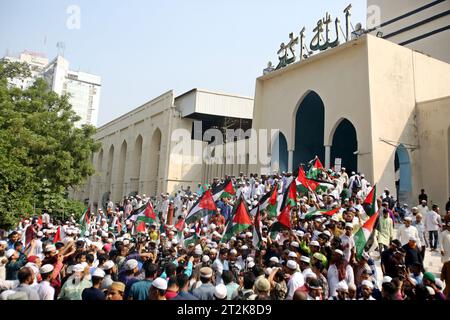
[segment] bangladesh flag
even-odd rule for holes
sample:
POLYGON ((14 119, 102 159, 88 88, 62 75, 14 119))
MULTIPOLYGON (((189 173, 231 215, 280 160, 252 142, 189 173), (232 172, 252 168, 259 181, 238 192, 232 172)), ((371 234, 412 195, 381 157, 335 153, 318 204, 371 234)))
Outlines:
POLYGON ((341 208, 339 207, 336 208, 331 210, 322 209, 316 210, 309 212, 303 217, 307 220, 310 220, 315 218, 317 216, 327 216, 331 217, 335 214, 339 212, 341 208))
POLYGON ((90 207, 88 207, 85 211, 81 218, 79 222, 81 226, 81 235, 84 236, 84 234, 87 230, 90 223, 90 207))
POLYGON ((252 237, 253 245, 255 248, 259 248, 261 246, 262 242, 262 227, 260 211, 258 206, 257 212, 254 219, 253 238, 252 237))
POLYGON ((214 201, 217 201, 218 199, 225 198, 229 198, 236 194, 236 190, 234 188, 231 180, 227 180, 224 184, 220 185, 216 188, 213 191, 213 197, 214 201))
POLYGON ((378 212, 377 202, 376 195, 376 185, 374 185, 372 189, 368 195, 367 196, 363 203, 363 206, 366 212, 369 216, 373 216, 376 212, 378 212))
POLYGON ((222 238, 221 242, 227 242, 232 237, 237 234, 242 232, 247 229, 253 224, 249 214, 249 212, 245 201, 241 196, 234 206, 232 217, 233 215, 232 221, 228 225, 226 229, 222 238))
POLYGON ((291 221, 290 217, 291 213, 291 206, 287 205, 282 211, 278 217, 276 222, 271 226, 270 230, 273 236, 274 233, 278 231, 287 230, 291 230, 291 221))
POLYGON ((196 221, 213 212, 217 211, 217 208, 211 192, 211 190, 207 190, 196 202, 192 207, 188 213, 185 220, 186 223, 189 224, 196 221))
POLYGON ((358 259, 360 259, 368 241, 375 229, 376 228, 374 228, 377 222, 378 216, 378 212, 377 212, 368 219, 362 227, 358 230, 354 236, 355 245, 356 249, 356 255, 358 259))

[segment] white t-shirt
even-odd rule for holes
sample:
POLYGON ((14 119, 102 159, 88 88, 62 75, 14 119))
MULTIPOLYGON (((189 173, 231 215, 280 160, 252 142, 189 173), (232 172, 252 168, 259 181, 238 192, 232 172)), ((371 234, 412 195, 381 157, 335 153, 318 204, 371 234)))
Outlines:
POLYGON ((286 300, 292 300, 294 293, 296 290, 304 285, 304 278, 302 273, 298 271, 291 275, 288 285, 287 283, 288 292, 286 300))

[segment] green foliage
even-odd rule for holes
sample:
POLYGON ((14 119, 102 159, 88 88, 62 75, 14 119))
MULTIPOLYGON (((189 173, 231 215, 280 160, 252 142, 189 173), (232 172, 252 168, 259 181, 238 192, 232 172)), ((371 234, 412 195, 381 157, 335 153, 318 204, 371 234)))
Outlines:
POLYGON ((42 79, 38 79, 30 88, 23 90, 8 86, 8 79, 28 77, 30 74, 27 65, 0 61, 0 228, 7 228, 18 221, 26 214, 31 214, 34 206, 41 208, 64 210, 66 205, 72 210, 78 206, 68 201, 64 197, 67 188, 82 184, 86 178, 95 172, 90 160, 92 152, 98 151, 100 145, 92 139, 96 129, 92 126, 84 125, 80 128, 75 128, 75 123, 80 119, 72 109, 67 96, 59 96, 48 89, 46 82, 42 79))

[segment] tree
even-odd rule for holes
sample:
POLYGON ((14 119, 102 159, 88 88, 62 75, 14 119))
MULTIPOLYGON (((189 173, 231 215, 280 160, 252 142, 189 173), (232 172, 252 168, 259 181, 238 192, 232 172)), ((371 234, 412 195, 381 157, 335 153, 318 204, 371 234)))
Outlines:
POLYGON ((14 78, 27 78, 30 74, 28 66, 23 63, 12 63, 0 60, 0 227, 5 228, 10 227, 25 215, 31 213, 33 207, 63 209, 65 204, 65 193, 67 189, 84 183, 86 178, 95 172, 90 159, 92 153, 98 151, 100 145, 94 141, 95 127, 88 125, 83 125, 80 129, 75 126, 80 119, 72 109, 67 95, 60 96, 48 89, 47 84, 44 79, 37 79, 32 86, 24 90, 11 86, 8 81, 14 78))

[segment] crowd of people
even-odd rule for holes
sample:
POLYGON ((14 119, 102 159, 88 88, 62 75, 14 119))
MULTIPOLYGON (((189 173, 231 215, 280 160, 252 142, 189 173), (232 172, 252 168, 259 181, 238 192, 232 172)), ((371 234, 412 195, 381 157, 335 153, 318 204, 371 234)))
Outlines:
POLYGON ((373 215, 374 206, 364 202, 374 188, 361 173, 352 172, 349 176, 344 168, 337 172, 320 168, 308 173, 308 178, 325 187, 312 190, 297 189, 294 205, 289 206, 290 226, 279 230, 274 229, 291 183, 296 183, 296 175, 290 172, 264 176, 253 174, 215 178, 211 184, 199 184, 197 191, 181 188, 173 193, 150 197, 144 194, 128 197, 118 204, 109 201, 99 208, 88 210, 78 222, 72 216, 66 221, 57 221, 45 210, 41 215, 25 219, 0 242, 0 300, 307 300, 450 300, 450 219, 448 203, 443 214, 435 203, 428 209, 428 198, 422 189, 418 205, 411 208, 396 201, 386 188, 376 200, 377 223, 361 254, 357 253, 355 235, 373 215), (221 240, 234 220, 236 203, 243 200, 254 223, 256 210, 264 196, 275 190, 277 200, 274 215, 267 207, 258 211, 261 229, 261 243, 255 244, 255 229, 253 225, 232 235, 226 242, 221 240), (213 192, 229 182, 233 192, 224 192, 215 202, 216 210, 209 210, 194 221, 184 221, 206 192, 213 192), (441 275, 434 274, 425 268, 426 250, 440 252, 442 260, 441 275), (133 219, 147 208, 151 208, 157 218, 138 227, 139 219, 133 219), (322 214, 335 209, 333 215, 322 214), (382 267, 379 275, 378 262, 382 267))

